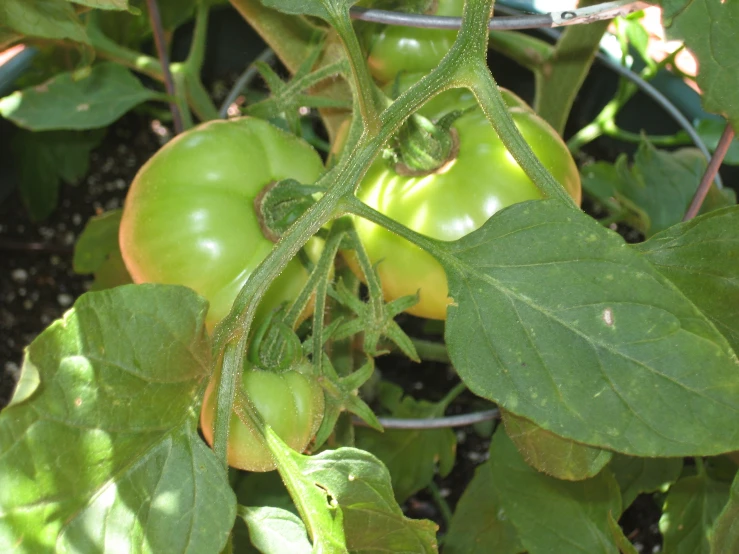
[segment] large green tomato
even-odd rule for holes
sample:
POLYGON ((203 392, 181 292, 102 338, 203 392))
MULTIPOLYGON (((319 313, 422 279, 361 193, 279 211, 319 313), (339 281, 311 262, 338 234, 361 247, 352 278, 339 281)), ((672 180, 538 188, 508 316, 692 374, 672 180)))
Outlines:
MULTIPOLYGON (((253 201, 266 184, 291 177, 303 183, 313 183, 324 170, 320 157, 307 143, 260 119, 242 118, 237 120, 208 122, 178 136, 162 148, 143 166, 134 179, 125 204, 119 235, 122 256, 134 281, 186 285, 205 297, 210 303, 206 324, 211 328, 228 313, 238 292, 248 277, 275 245, 262 235, 253 201)), ((255 325, 278 304, 295 299, 309 276, 298 259, 293 259, 270 288, 256 315, 255 325)))
MULTIPOLYGON (((248 369, 242 373, 241 388, 267 424, 271 426, 280 438, 296 451, 302 452, 314 437, 321 423, 324 411, 324 397, 322 389, 312 377, 295 370, 279 373, 248 369)), ((261 434, 250 426, 244 424, 233 412, 230 420, 227 455, 230 466, 249 471, 271 471, 277 466, 261 434)), ((212 379, 207 388, 201 414, 201 427, 207 442, 212 445, 213 441, 218 379, 212 379)))
MULTIPOLYGON (((453 126, 458 135, 458 155, 435 172, 424 176, 411 177, 398 174, 391 163, 378 157, 368 171, 357 192, 358 197, 370 206, 419 233, 438 240, 451 241, 458 239, 481 227, 495 212, 518 202, 542 198, 542 194, 509 153, 480 109, 476 108, 457 119, 453 126)), ((447 278, 441 265, 430 254, 383 228, 361 218, 356 218, 355 225, 372 263, 377 265, 387 301, 420 291, 420 302, 407 311, 421 317, 444 320, 449 302, 447 278)), ((520 99, 508 91, 502 91, 511 115, 517 127, 541 161, 578 204, 581 199, 581 187, 578 169, 562 139, 520 99)), ((441 94, 422 108, 421 113, 432 119, 438 118, 443 112, 468 106, 474 99, 463 90, 453 90, 441 94)), ((359 276, 359 271, 355 260, 349 255, 348 262, 359 276)), ((408 83, 419 77, 409 76, 408 83)))
MULTIPOLYGON (((373 77, 380 83, 392 82, 398 74, 405 71, 427 73, 436 67, 449 50, 456 39, 457 30, 426 29, 397 26, 384 26, 376 25, 365 36, 365 42, 369 53, 367 62, 373 77)), ((462 16, 463 0, 436 0, 432 3, 432 14, 442 16, 462 16)))

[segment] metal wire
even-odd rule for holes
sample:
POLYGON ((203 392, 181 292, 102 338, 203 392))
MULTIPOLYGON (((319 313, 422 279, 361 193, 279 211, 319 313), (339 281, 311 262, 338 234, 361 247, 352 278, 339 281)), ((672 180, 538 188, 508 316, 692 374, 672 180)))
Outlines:
MULTIPOLYGON (((492 18, 488 27, 492 30, 514 30, 557 27, 590 23, 597 21, 627 15, 645 8, 650 4, 646 2, 630 0, 617 0, 582 8, 538 14, 522 15, 516 10, 517 14, 492 18)), ((350 15, 354 19, 391 25, 437 29, 460 29, 462 18, 421 14, 412 14, 383 10, 355 7, 350 8, 350 15)))
MULTIPOLYGON (((385 429, 405 429, 410 430, 417 429, 421 430, 445 428, 461 427, 500 418, 500 413, 498 409, 489 410, 457 415, 432 418, 403 418, 381 417, 376 418, 385 429)), ((360 419, 355 417, 352 422, 358 426, 368 427, 368 425, 360 419)))

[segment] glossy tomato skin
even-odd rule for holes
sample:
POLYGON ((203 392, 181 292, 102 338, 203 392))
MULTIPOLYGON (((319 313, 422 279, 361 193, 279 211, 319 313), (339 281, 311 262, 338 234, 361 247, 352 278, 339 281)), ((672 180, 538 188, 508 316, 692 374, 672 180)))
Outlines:
MULTIPOLYGON (((405 71, 427 73, 436 67, 452 46, 457 36, 457 30, 424 29, 399 26, 378 26, 368 33, 365 39, 369 55, 367 62, 373 77, 382 84, 392 82, 398 74, 405 71)), ((445 16, 462 16, 463 0, 437 0, 434 15, 445 16)))
MULTIPOLYGON (((290 447, 299 452, 304 451, 320 427, 324 411, 324 397, 322 389, 312 377, 295 370, 279 373, 248 369, 242 373, 241 387, 247 397, 265 421, 290 447)), ((233 412, 230 421, 227 455, 229 465, 243 470, 264 472, 274 470, 276 465, 264 440, 258 432, 242 422, 233 412)), ((213 379, 207 388, 201 414, 201 426, 207 442, 212 446, 213 440, 218 380, 213 379)))
MULTIPOLYGON (((431 175, 412 177, 399 175, 391 164, 379 158, 373 163, 358 189, 357 196, 368 205, 417 232, 438 240, 451 241, 458 239, 479 228, 497 211, 518 202, 542 198, 542 194, 511 156, 482 112, 476 109, 458 119, 453 125, 458 134, 459 150, 456 158, 431 175)), ((381 227, 361 218, 356 218, 355 225, 372 263, 377 264, 386 300, 420 292, 420 302, 407 311, 421 317, 444 320, 449 302, 447 279, 442 267, 430 254, 381 227)), ((579 205, 581 198, 580 179, 578 169, 562 139, 520 99, 508 91, 504 91, 504 97, 517 127, 541 161, 579 205)), ((434 120, 447 111, 468 105, 462 90, 444 92, 422 108, 421 113, 434 120)), ((356 262, 348 255, 349 265, 360 275, 356 262)))
MULTIPOLYGON (((141 169, 135 178, 126 200, 119 235, 122 256, 134 281, 186 285, 211 302, 206 323, 211 328, 226 315, 243 283, 274 246, 261 232, 253 203, 261 188, 274 181, 292 177, 304 183, 313 183, 324 169, 321 159, 308 144, 262 120, 254 118, 241 118, 237 120, 208 122, 178 136, 157 152, 141 169)), ((275 306, 295 298, 307 279, 307 272, 297 259, 293 259, 270 288, 257 313, 256 325, 275 306)))

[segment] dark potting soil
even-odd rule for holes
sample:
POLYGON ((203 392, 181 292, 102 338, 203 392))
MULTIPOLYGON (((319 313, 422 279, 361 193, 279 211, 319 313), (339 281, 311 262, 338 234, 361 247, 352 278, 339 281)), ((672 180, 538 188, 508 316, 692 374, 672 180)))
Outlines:
MULTIPOLYGON (((121 207, 127 190, 137 170, 162 144, 169 132, 166 127, 142 114, 130 113, 110 127, 102 143, 92 154, 89 174, 75 186, 62 185, 59 206, 47 220, 36 223, 30 221, 18 195, 14 194, 0 203, 0 364, 0 407, 5 406, 9 400, 21 367, 24 348, 50 323, 61 316, 90 285, 92 277, 77 275, 72 269, 73 246, 90 216, 121 207)), ((442 363, 417 364, 398 356, 386 356, 377 361, 384 377, 402 386, 407 394, 434 401, 440 399, 458 380, 450 366, 442 363)), ((437 475, 435 481, 439 494, 453 510, 478 465, 488 458, 490 424, 486 433, 479 426, 455 429, 458 444, 456 464, 450 475, 444 478, 437 475)), ((622 519, 625 532, 641 552, 658 552, 662 541, 656 525, 661 511, 649 496, 643 495, 627 510, 622 519)), ((428 491, 422 491, 408 500, 403 507, 409 517, 431 519, 438 523, 442 535, 447 529, 437 502, 428 491)), ((448 414, 466 413, 490 407, 470 393, 463 393, 448 410, 448 414)), ((423 336, 424 329, 417 319, 407 316, 401 319, 415 337, 423 336)), ((627 229, 618 229, 632 241, 638 238, 627 229)), ((592 212, 598 209, 594 206, 584 206, 592 212)))

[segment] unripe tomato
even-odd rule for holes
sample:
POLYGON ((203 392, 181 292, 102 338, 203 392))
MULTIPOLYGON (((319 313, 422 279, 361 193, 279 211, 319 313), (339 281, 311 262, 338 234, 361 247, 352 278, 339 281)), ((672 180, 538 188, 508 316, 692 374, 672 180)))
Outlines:
MULTIPOLYGON (((457 119, 453 126, 458 135, 459 147, 457 157, 430 174, 422 176, 399 175, 389 161, 378 157, 368 171, 356 195, 368 205, 417 232, 438 240, 451 241, 458 239, 481 227, 494 213, 517 202, 542 198, 542 194, 510 154, 481 110, 477 108, 457 119)), ((362 218, 356 218, 355 225, 372 263, 377 265, 386 301, 420 292, 420 302, 407 311, 421 317, 444 320, 449 301, 447 278, 442 267, 433 256, 389 231, 362 218)), ((508 91, 502 91, 511 115, 517 127, 543 164, 579 205, 581 198, 581 187, 578 169, 565 144, 556 132, 520 99, 508 91)), ((424 115, 434 120, 447 111, 468 107, 473 99, 460 89, 443 93, 419 110, 424 115)), ((345 257, 357 276, 362 275, 353 257, 350 253, 345 257)), ((407 88, 418 76, 400 77, 407 88)))
MULTIPOLYGON (((324 396, 321 388, 313 377, 295 370, 279 373, 248 369, 243 372, 240 385, 247 397, 268 425, 294 450, 301 452, 306 448, 320 427, 324 411, 324 396)), ((236 414, 232 413, 229 430, 228 447, 228 463, 233 467, 250 471, 271 471, 277 466, 261 434, 250 426, 243 423, 236 414)), ((207 388, 201 412, 201 427, 207 442, 212 445, 213 441, 218 379, 212 379, 207 388)))
MULTIPOLYGON (((382 26, 378 25, 365 35, 365 40, 369 54, 367 62, 373 77, 382 84, 392 82, 398 74, 405 71, 427 73, 436 67, 452 46, 457 36, 457 30, 426 29, 389 25, 382 26)), ((430 14, 442 16, 462 16, 463 0, 435 0, 432 4, 430 14)))
MULTIPOLYGON (((248 277, 275 245, 262 235, 253 201, 263 187, 272 182, 292 178, 304 183, 313 183, 324 169, 320 158, 310 145, 263 120, 252 118, 241 118, 237 120, 208 122, 178 136, 157 152, 136 175, 126 200, 119 235, 122 256, 134 281, 186 285, 211 302, 206 323, 211 328, 227 314, 238 292, 248 277)), ((270 287, 257 313, 255 325, 271 310, 281 303, 296 298, 309 276, 298 259, 293 259, 270 287)))

